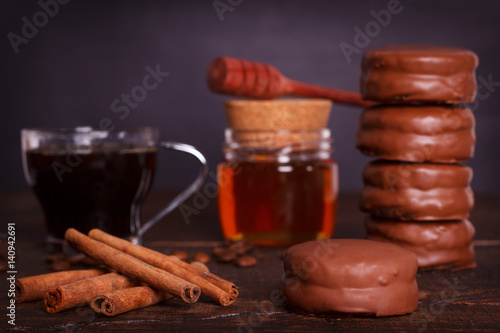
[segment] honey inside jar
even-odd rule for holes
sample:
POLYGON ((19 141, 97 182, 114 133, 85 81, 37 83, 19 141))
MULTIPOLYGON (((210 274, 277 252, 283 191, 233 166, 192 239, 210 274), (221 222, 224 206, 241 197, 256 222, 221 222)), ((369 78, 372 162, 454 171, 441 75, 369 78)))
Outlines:
POLYGON ((277 246, 285 246, 313 239, 328 238, 333 234, 334 222, 337 206, 337 189, 335 179, 337 179, 337 167, 333 160, 292 161, 288 163, 270 162, 243 162, 233 163, 221 162, 218 168, 219 182, 219 201, 221 225, 225 237, 232 239, 243 239, 260 245, 277 246))

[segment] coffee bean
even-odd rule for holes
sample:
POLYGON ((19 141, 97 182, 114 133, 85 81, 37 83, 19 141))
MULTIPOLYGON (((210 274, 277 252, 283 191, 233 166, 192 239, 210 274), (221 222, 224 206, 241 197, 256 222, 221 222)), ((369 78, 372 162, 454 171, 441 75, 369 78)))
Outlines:
POLYGON ((212 254, 216 257, 220 256, 222 253, 226 251, 226 249, 222 247, 217 247, 213 250, 212 254))
POLYGON ((78 265, 82 263, 82 262, 86 256, 83 254, 75 254, 77 255, 73 255, 64 257, 64 260, 68 262, 72 265, 78 265))
POLYGON ((235 249, 235 252, 239 255, 243 255, 249 252, 254 248, 254 244, 249 243, 245 243, 235 249))
POLYGON ((63 253, 51 253, 46 256, 46 261, 49 263, 51 263, 65 259, 63 253))
POLYGON ((71 268, 71 264, 68 261, 64 260, 54 261, 50 266, 51 270, 56 272, 61 271, 69 270, 71 268))
POLYGON ((85 255, 80 264, 84 266, 92 267, 99 266, 99 263, 97 262, 93 259, 89 257, 86 256, 85 255))
POLYGON ((234 261, 237 257, 236 253, 230 250, 227 249, 225 250, 217 256, 217 260, 220 262, 230 262, 234 261))
POLYGON ((187 253, 187 252, 179 250, 175 250, 177 251, 174 251, 172 255, 173 255, 179 258, 179 259, 184 261, 188 259, 189 257, 187 253))
POLYGON ((190 263, 193 266, 199 268, 204 272, 209 272, 209 268, 204 264, 198 261, 194 261, 190 263))
POLYGON ((198 252, 194 257, 194 261, 200 262, 204 264, 208 263, 210 260, 210 256, 203 252, 198 252))
POLYGON ((240 267, 249 267, 253 266, 257 264, 257 261, 255 257, 247 255, 239 257, 236 261, 236 265, 240 267))
POLYGON ((233 250, 238 255, 242 255, 247 253, 253 249, 254 245, 254 244, 246 242, 245 241, 240 239, 241 240, 236 240, 229 242, 231 243, 226 242, 226 248, 233 250))
POLYGON ((227 248, 228 247, 237 247, 243 245, 245 242, 241 239, 237 239, 235 240, 227 240, 225 243, 227 248))

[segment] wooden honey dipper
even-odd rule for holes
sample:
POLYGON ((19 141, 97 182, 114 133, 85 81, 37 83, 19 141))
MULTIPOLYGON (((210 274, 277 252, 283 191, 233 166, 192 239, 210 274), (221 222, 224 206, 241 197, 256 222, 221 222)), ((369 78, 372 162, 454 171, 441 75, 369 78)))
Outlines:
POLYGON ((370 106, 375 102, 362 100, 360 94, 316 85, 308 84, 289 79, 282 74, 274 67, 267 64, 250 61, 228 57, 218 57, 212 61, 209 65, 207 73, 207 82, 210 90, 216 93, 228 94, 259 99, 270 99, 285 95, 293 95, 320 98, 326 98, 339 103, 361 106, 370 106))

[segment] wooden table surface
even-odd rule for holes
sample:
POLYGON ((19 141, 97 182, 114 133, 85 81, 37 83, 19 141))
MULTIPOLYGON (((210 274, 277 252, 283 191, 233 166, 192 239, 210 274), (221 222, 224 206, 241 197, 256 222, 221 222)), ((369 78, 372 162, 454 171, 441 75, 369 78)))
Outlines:
MULTIPOLYGON (((185 304, 178 300, 171 300, 163 303, 110 318, 96 314, 87 306, 55 314, 46 314, 41 302, 16 304, 15 326, 9 325, 6 307, 8 303, 6 274, 2 272, 0 303, 0 331, 73 332, 141 331, 150 332, 170 331, 175 332, 259 332, 319 332, 326 331, 345 332, 500 332, 500 199, 477 195, 476 205, 470 217, 477 230, 475 241, 477 268, 463 271, 419 271, 417 278, 419 289, 419 309, 410 315, 377 318, 369 316, 342 314, 332 314, 327 317, 302 316, 290 311, 271 296, 278 287, 283 274, 281 256, 284 248, 256 248, 253 253, 259 264, 250 268, 239 268, 229 264, 222 264, 211 261, 208 265, 212 272, 234 282, 238 287, 240 295, 235 303, 227 307, 218 306, 202 296, 196 304, 185 304)), ((16 278, 50 272, 45 260, 43 215, 35 199, 29 190, 18 191, 0 191, 0 208, 1 234, 6 234, 8 221, 16 224, 16 278)), ((179 211, 175 211, 146 235, 144 245, 168 253, 176 250, 184 250, 192 255, 199 251, 210 251, 223 240, 219 227, 216 203, 212 199, 207 206, 189 200, 185 203, 198 210, 187 223, 179 211)), ((357 210, 358 193, 341 193, 335 238, 361 238, 365 235, 362 224, 363 214, 357 210)), ((144 205, 143 216, 146 219, 159 209, 165 201, 172 197, 170 193, 155 190, 144 205)))

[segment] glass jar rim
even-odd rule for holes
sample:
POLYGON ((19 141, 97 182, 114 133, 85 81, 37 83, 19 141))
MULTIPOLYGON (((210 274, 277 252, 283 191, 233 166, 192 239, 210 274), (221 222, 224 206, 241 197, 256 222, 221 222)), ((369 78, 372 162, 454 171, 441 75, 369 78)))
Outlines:
POLYGON ((223 148, 226 158, 230 159, 261 158, 279 158, 283 159, 285 156, 294 157, 307 158, 311 156, 318 156, 322 158, 327 158, 333 150, 332 146, 333 140, 331 136, 331 131, 327 128, 323 128, 308 130, 255 130, 227 128, 225 132, 225 140, 223 148))
POLYGON ((299 133, 297 134, 304 133, 316 133, 314 132, 321 133, 331 135, 331 132, 329 128, 304 129, 278 129, 274 130, 264 129, 265 130, 259 129, 237 129, 229 127, 225 129, 225 132, 244 133, 271 133, 282 134, 299 133))

